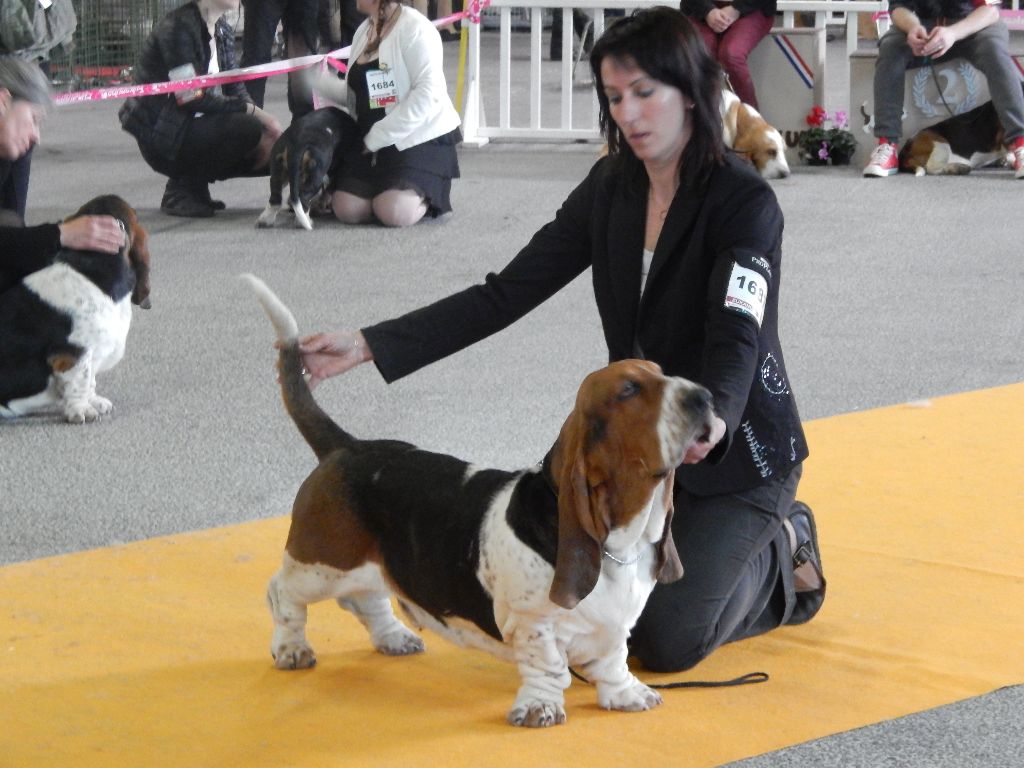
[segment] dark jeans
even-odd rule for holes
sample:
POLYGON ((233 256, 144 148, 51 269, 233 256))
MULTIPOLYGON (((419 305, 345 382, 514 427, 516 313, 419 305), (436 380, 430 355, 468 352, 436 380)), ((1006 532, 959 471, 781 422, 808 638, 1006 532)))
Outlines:
POLYGON ((786 623, 796 603, 789 541, 782 524, 794 499, 802 467, 797 467, 787 476, 750 490, 727 495, 700 497, 681 490, 676 493, 672 532, 684 569, 684 576, 677 583, 656 585, 630 639, 631 652, 651 671, 668 672, 691 668, 723 644, 766 632, 786 623))
POLYGON ((8 177, 0 190, 0 209, 16 211, 23 220, 26 208, 33 148, 11 163, 8 177))
POLYGON ((268 167, 256 172, 253 168, 253 153, 262 137, 262 127, 258 119, 244 113, 228 113, 224 114, 207 114, 194 119, 190 124, 177 157, 171 160, 150 150, 146 145, 139 143, 142 154, 147 163, 157 172, 171 178, 190 179, 207 182, 247 176, 268 175, 268 167))
MULTIPOLYGON (((291 57, 316 52, 318 45, 319 0, 243 0, 244 11, 243 50, 240 64, 243 68, 270 62, 277 25, 283 21, 287 57, 291 57)), ((298 73, 290 73, 288 77, 288 105, 293 117, 299 117, 313 110, 310 95, 302 92, 297 82, 298 73)), ((256 104, 262 108, 264 102, 266 78, 247 80, 245 86, 256 104)))

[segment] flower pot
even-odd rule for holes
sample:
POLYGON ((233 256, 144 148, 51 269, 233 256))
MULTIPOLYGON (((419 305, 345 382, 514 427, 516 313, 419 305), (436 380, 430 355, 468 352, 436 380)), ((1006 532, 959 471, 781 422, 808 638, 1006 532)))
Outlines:
POLYGON ((855 150, 846 151, 837 149, 832 149, 830 153, 831 165, 841 165, 845 166, 850 164, 855 150))

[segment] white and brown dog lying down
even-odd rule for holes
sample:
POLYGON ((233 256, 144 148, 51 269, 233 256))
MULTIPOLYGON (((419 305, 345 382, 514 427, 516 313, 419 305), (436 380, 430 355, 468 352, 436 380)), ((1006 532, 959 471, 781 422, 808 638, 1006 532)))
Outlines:
POLYGON ((119 256, 98 252, 61 249, 50 266, 29 275, 0 297, 0 416, 21 416, 61 407, 67 422, 80 423, 94 420, 112 410, 112 402, 96 394, 96 375, 114 367, 123 357, 132 313, 131 303, 147 310, 150 306, 150 259, 147 234, 131 206, 118 196, 104 195, 90 201, 69 218, 86 215, 110 215, 119 220, 127 236, 119 256))
POLYGON ((911 172, 918 176, 929 175, 966 175, 972 170, 1005 161, 1008 153, 1004 145, 1004 132, 992 102, 989 101, 965 113, 952 116, 917 133, 904 145, 899 154, 899 166, 902 171, 911 172))
POLYGON ((738 96, 728 89, 723 89, 721 108, 723 123, 723 139, 726 145, 745 157, 755 166, 762 177, 766 179, 786 178, 791 174, 785 155, 785 144, 779 131, 768 123, 754 107, 741 102, 738 96))
POLYGON ((297 492, 282 567, 269 582, 268 599, 274 624, 271 652, 279 669, 311 668, 316 659, 304 633, 308 604, 332 598, 360 619, 378 652, 396 656, 424 651, 422 640, 393 614, 392 594, 414 625, 428 628, 458 644, 486 650, 517 664, 522 684, 506 719, 513 725, 540 727, 565 722, 564 691, 570 684, 569 664, 594 684, 601 707, 637 712, 659 705, 661 696, 637 680, 627 668, 627 638, 656 581, 671 582, 683 575, 671 531, 673 472, 690 446, 707 437, 712 416, 711 396, 704 388, 683 379, 664 376, 654 363, 635 360, 618 362, 589 375, 581 384, 574 408, 541 466, 518 472, 482 468, 396 440, 360 440, 347 433, 319 408, 304 379, 296 323, 291 313, 261 281, 246 275, 278 332, 280 377, 285 407, 320 461, 297 492))

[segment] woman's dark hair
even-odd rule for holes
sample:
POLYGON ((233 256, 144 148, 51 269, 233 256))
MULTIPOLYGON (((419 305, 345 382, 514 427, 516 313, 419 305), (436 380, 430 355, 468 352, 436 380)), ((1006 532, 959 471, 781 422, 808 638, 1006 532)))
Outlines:
POLYGON ((639 162, 610 114, 610 106, 601 76, 601 65, 607 57, 617 61, 632 61, 650 77, 679 89, 686 98, 694 103, 691 110, 692 134, 683 153, 681 164, 685 176, 699 181, 705 179, 714 166, 723 164, 725 152, 722 141, 721 103, 722 75, 720 66, 708 53, 704 43, 690 22, 679 10, 664 5, 639 10, 615 23, 596 41, 589 58, 599 103, 599 124, 607 142, 610 156, 620 156, 629 167, 639 162))
POLYGON ((388 19, 388 11, 392 5, 398 5, 396 15, 402 11, 400 0, 380 0, 377 15, 373 23, 375 33, 375 39, 368 45, 363 53, 368 54, 372 54, 379 50, 382 34, 388 19))

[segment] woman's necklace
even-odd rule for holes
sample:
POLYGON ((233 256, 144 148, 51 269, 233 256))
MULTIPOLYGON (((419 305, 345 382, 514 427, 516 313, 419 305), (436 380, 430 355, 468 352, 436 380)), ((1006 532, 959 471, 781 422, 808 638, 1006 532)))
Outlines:
POLYGON ((663 220, 666 218, 667 212, 671 204, 671 199, 670 197, 668 203, 663 203, 655 197, 653 186, 649 190, 649 209, 651 210, 657 215, 658 219, 663 220))

